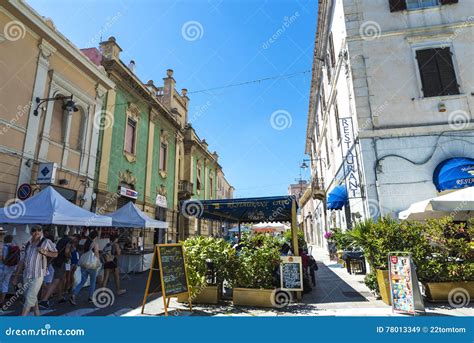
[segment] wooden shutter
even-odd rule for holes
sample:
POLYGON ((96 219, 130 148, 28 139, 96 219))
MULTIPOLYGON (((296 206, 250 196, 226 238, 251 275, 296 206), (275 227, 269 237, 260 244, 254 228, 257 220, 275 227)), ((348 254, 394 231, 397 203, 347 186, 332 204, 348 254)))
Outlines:
POLYGON ((424 97, 430 97, 440 95, 442 88, 439 77, 435 54, 436 54, 436 49, 427 49, 425 50, 418 50, 416 53, 416 57, 418 62, 424 97))
POLYGON ((389 0, 390 12, 394 12, 406 10, 407 8, 406 0, 389 0))
POLYGON ((439 1, 441 5, 454 4, 459 2, 459 0, 441 0, 439 1))
POLYGON ((459 94, 459 87, 457 82, 454 68, 452 58, 452 54, 449 48, 444 48, 442 49, 435 49, 437 53, 436 54, 437 66, 438 66, 440 82, 442 87, 441 95, 448 95, 459 94))

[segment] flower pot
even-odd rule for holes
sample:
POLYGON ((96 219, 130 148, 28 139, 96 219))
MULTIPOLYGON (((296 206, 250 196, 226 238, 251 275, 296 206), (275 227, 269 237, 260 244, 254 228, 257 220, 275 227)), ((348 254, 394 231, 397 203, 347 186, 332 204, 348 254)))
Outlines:
MULTIPOLYGON (((219 295, 218 288, 217 286, 207 286, 201 290, 198 294, 191 299, 191 302, 195 304, 217 304, 219 299, 219 295)), ((188 302, 188 297, 187 293, 186 293, 178 295, 177 301, 182 303, 187 302, 188 302)))
POLYGON ((455 289, 460 289, 452 293, 451 297, 454 297, 453 301, 456 301, 456 295, 462 296, 463 295, 469 294, 470 299, 474 299, 474 281, 459 281, 455 282, 432 282, 424 283, 427 298, 431 301, 443 301, 445 302, 449 300, 449 293, 455 289))
POLYGON ((273 299, 275 291, 274 289, 261 289, 239 288, 233 288, 233 304, 236 305, 246 306, 265 307, 275 307, 273 299))
POLYGON ((391 305, 390 284, 388 270, 377 269, 376 272, 377 276, 377 280, 379 288, 379 291, 383 302, 388 305, 391 305))

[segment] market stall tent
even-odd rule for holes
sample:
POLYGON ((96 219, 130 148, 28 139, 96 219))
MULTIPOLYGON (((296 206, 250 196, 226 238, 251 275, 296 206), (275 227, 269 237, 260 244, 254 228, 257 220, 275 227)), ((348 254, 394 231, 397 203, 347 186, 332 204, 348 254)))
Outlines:
POLYGON ((34 224, 49 225, 53 224, 58 225, 82 226, 93 227, 110 227, 112 224, 112 219, 106 216, 99 215, 88 211, 77 206, 67 200, 56 191, 53 187, 49 186, 34 196, 24 201, 20 201, 4 208, 0 209, 0 223, 5 224, 34 224))
POLYGON ((134 203, 130 201, 124 206, 112 213, 107 215, 112 219, 112 226, 116 227, 129 228, 153 228, 164 229, 168 228, 168 223, 163 221, 156 220, 151 218, 139 209, 134 203))

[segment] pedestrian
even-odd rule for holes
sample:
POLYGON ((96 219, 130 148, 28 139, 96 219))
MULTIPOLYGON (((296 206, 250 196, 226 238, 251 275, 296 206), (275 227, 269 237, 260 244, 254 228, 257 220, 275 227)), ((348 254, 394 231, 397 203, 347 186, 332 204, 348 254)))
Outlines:
POLYGON ((8 291, 10 280, 20 260, 20 248, 12 243, 13 239, 13 235, 6 235, 4 238, 2 252, 0 256, 0 306, 1 308, 5 300, 5 297, 8 291))
MULTIPOLYGON (((45 276, 44 279, 40 294, 40 298, 43 298, 48 292, 52 285, 54 277, 54 269, 51 263, 51 259, 47 259, 47 271, 45 276)), ((54 243, 54 234, 53 236, 49 227, 45 228, 43 228, 43 237, 44 237, 50 240, 54 243)))
POLYGON ((70 298, 70 303, 73 305, 77 305, 76 300, 76 296, 90 277, 89 296, 88 302, 93 302, 92 298, 95 291, 97 277, 98 267, 100 266, 99 257, 99 247, 97 241, 98 235, 97 231, 94 230, 90 232, 88 237, 84 245, 84 255, 91 251, 97 262, 97 267, 86 267, 79 262, 79 266, 81 267, 81 280, 77 286, 73 290, 72 294, 70 298))
POLYGON ((63 303, 68 300, 64 297, 64 286, 66 269, 65 264, 70 259, 71 253, 71 240, 66 234, 56 243, 56 248, 58 252, 58 256, 52 261, 51 265, 53 269, 53 280, 47 289, 40 302, 39 301, 39 306, 44 309, 50 309, 51 307, 49 301, 50 298, 55 291, 58 290, 59 299, 58 303, 63 303))
POLYGON ((14 285, 18 284, 18 277, 23 271, 24 304, 21 316, 27 316, 33 307, 36 316, 40 315, 38 304, 38 294, 47 271, 48 258, 55 258, 57 255, 57 251, 54 243, 49 239, 44 237, 42 227, 39 225, 35 225, 30 229, 31 237, 25 246, 25 252, 19 264, 13 280, 12 279, 14 285))
POLYGON ((118 257, 121 253, 120 247, 118 243, 118 234, 111 234, 110 238, 110 242, 105 246, 103 250, 104 270, 104 277, 102 287, 107 287, 108 280, 111 273, 114 275, 115 283, 117 292, 117 296, 126 293, 126 290, 120 288, 120 278, 118 264, 118 257))
POLYGON ((69 263, 69 268, 66 262, 66 284, 65 288, 67 291, 72 293, 72 288, 74 287, 75 277, 75 273, 77 269, 79 261, 80 254, 79 253, 79 243, 82 237, 78 234, 73 234, 71 242, 71 255, 69 263))

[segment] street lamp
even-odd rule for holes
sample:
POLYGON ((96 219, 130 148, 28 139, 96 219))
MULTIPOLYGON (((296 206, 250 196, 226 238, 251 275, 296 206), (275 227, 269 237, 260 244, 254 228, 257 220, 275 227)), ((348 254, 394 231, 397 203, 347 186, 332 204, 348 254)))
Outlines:
POLYGON ((325 167, 326 165, 326 163, 324 158, 318 158, 312 159, 313 158, 309 159, 304 159, 302 160, 302 164, 300 166, 301 169, 305 169, 309 168, 308 164, 305 162, 310 162, 319 161, 317 160, 324 162, 325 167))
POLYGON ((73 95, 69 95, 71 96, 60 96, 52 98, 46 98, 42 99, 38 97, 37 96, 35 100, 37 104, 37 105, 33 113, 36 116, 38 116, 38 110, 41 105, 42 104, 46 102, 60 100, 68 100, 63 104, 62 109, 68 111, 69 113, 78 112, 78 108, 76 106, 74 101, 73 100, 73 95))

